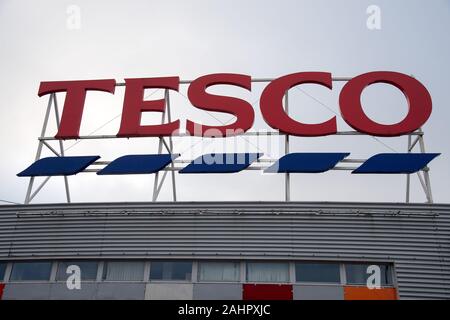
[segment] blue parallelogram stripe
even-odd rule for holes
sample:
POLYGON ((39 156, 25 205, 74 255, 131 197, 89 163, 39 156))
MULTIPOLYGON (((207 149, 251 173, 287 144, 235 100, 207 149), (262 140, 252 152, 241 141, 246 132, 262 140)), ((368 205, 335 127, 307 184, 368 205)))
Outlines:
POLYGON ((441 153, 382 153, 373 156, 367 160, 359 167, 351 172, 354 174, 406 174, 414 173, 422 169, 432 160, 441 153))
POLYGON ((262 153, 215 153, 211 154, 206 154, 201 156, 197 158, 186 166, 186 167, 178 172, 184 174, 187 173, 231 173, 238 172, 245 169, 253 162, 263 155, 262 153))
POLYGON ((179 156, 179 154, 148 154, 144 155, 129 155, 123 156, 114 160, 108 165, 97 173, 99 175, 112 175, 135 174, 145 174, 156 173, 164 168, 179 156))
POLYGON ((64 176, 77 174, 85 169, 90 165, 100 158, 99 156, 66 156, 64 157, 53 157, 43 158, 35 162, 23 171, 16 175, 20 177, 35 176, 64 176))
POLYGON ((346 157, 351 153, 290 153, 282 157, 271 166, 264 171, 267 173, 318 173, 325 172, 333 168, 340 161, 346 157))

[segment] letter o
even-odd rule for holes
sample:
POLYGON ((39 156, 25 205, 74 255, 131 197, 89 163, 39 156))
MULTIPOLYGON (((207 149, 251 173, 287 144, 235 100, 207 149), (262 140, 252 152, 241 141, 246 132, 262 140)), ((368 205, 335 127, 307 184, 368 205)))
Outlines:
POLYGON ((383 136, 387 137, 404 135, 412 132, 419 128, 426 122, 430 115, 432 110, 432 102, 430 94, 424 86, 416 79, 402 73, 385 71, 379 71, 362 74, 356 77, 347 82, 340 93, 339 102, 341 113, 343 118, 351 127, 360 132, 375 136, 383 136), (395 124, 381 124, 374 121, 367 117, 362 107, 360 99, 363 90, 368 86, 375 83, 385 83, 393 85, 403 92, 407 100, 408 106, 408 113, 403 120, 395 124))

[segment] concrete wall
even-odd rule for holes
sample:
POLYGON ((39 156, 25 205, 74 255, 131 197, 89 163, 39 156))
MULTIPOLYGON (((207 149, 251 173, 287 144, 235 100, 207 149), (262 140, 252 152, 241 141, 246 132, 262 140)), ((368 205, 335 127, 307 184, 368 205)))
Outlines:
MULTIPOLYGON (((80 290, 69 290, 64 283, 8 283, 4 285, 3 298, 0 294, 0 299, 9 300, 49 300, 53 299, 64 300, 177 300, 243 300, 243 284, 211 283, 144 283, 112 282, 96 283, 82 283, 80 290)), ((293 285, 293 300, 340 300, 369 299, 373 300, 382 299, 397 299, 397 291, 393 288, 383 288, 379 290, 370 290, 364 287, 333 285, 293 285)))
POLYGON ((344 290, 343 286, 337 285, 293 285, 293 299, 296 300, 344 300, 344 290))
POLYGON ((204 284, 196 283, 194 285, 193 298, 196 300, 242 300, 242 284, 225 284, 221 283, 213 284, 204 284))
POLYGON ((87 282, 81 284, 81 290, 69 290, 64 283, 8 283, 5 285, 2 299, 7 300, 58 299, 63 299, 112 300, 122 299, 125 300, 140 300, 144 299, 151 300, 185 300, 200 299, 204 300, 219 299, 227 299, 238 300, 242 299, 242 284, 203 284, 181 283, 141 283, 111 282, 97 283, 87 282))
POLYGON ((147 284, 146 288, 145 299, 150 300, 189 300, 193 298, 193 284, 181 283, 150 283, 152 284, 147 284))

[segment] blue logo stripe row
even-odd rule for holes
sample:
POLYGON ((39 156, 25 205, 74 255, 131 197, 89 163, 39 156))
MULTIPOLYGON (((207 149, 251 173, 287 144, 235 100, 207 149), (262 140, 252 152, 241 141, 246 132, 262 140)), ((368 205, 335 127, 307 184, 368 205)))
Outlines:
POLYGON ((99 175, 112 175, 135 174, 146 174, 155 173, 163 169, 180 155, 178 154, 151 154, 149 155, 128 155, 120 157, 113 161, 108 165, 97 173, 99 175))
POLYGON ((264 171, 268 173, 318 173, 325 172, 333 168, 340 161, 346 157, 351 153, 290 153, 282 157, 271 166, 264 171))
MULTIPOLYGON (((356 174, 408 174, 416 172, 422 169, 440 153, 382 153, 371 157, 351 173, 356 174)), ((325 172, 334 168, 336 164, 349 155, 349 153, 291 153, 282 157, 264 171, 268 173, 312 173, 325 172)), ((262 153, 218 153, 201 155, 178 172, 182 174, 197 173, 233 173, 241 171, 248 167, 262 155, 262 153)), ((97 173, 99 175, 142 174, 148 174, 157 172, 163 169, 177 158, 180 154, 150 154, 148 155, 128 155, 117 158, 97 173)), ((77 174, 99 159, 99 156, 67 156, 65 157, 52 157, 40 159, 18 174, 18 176, 64 176, 77 174)))
POLYGON ((432 160, 440 154, 438 153, 381 153, 373 156, 364 162, 362 165, 352 172, 354 174, 409 174, 414 173, 422 169, 432 160))
POLYGON ((248 167, 253 162, 259 158, 263 153, 218 153, 216 154, 206 154, 201 156, 197 158, 179 172, 183 174, 192 173, 233 173, 241 171, 248 167))
POLYGON ((21 177, 28 176, 64 176, 77 174, 85 169, 90 165, 100 158, 99 156, 70 156, 66 157, 53 157, 43 158, 35 162, 30 166, 26 169, 18 174, 17 175, 21 177))

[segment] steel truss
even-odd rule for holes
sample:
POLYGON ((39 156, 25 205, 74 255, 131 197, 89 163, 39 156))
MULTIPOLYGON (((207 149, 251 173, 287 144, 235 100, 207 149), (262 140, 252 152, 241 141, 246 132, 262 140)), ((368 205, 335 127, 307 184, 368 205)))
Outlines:
MULTIPOLYGON (((65 157, 63 141, 50 136, 46 136, 46 132, 51 111, 53 109, 57 127, 58 129, 61 121, 60 117, 56 93, 51 93, 49 98, 42 128, 40 137, 38 139, 38 146, 35 158, 35 162, 41 158, 43 146, 47 148, 58 157, 65 157), (47 141, 58 140, 59 146, 59 152, 52 147, 47 141)), ((152 199, 153 202, 157 201, 161 190, 169 172, 171 176, 172 194, 172 200, 177 201, 176 177, 175 172, 183 168, 174 164, 183 164, 192 162, 193 160, 173 160, 170 165, 155 174, 153 186, 152 199)), ((425 153, 424 133, 421 128, 407 135, 408 141, 407 151, 410 153, 418 143, 419 149, 421 153, 425 153)), ((420 171, 416 173, 426 197, 428 203, 433 203, 429 171, 427 166, 420 171)), ((33 190, 35 181, 35 177, 30 177, 25 199, 24 203, 29 204, 49 181, 52 176, 48 176, 33 190)), ((174 136, 164 137, 156 137, 159 139, 158 148, 158 154, 162 154, 164 148, 169 154, 174 154, 173 138, 190 136, 185 133, 180 133, 174 136)), ((288 154, 290 151, 289 135, 277 131, 255 132, 250 131, 242 134, 239 136, 284 136, 284 153, 288 154)), ((161 124, 166 121, 171 122, 170 90, 165 89, 164 96, 166 106, 161 118, 161 124)), ((262 170, 268 167, 279 159, 257 159, 254 164, 243 170, 262 170)), ((77 139, 81 140, 121 139, 114 135, 85 135, 77 139)), ((285 201, 290 201, 290 173, 285 173, 285 180, 284 197, 285 201)), ((410 203, 411 178, 411 174, 406 174, 406 203, 410 203)), ((64 176, 64 185, 67 203, 71 203, 71 198, 68 180, 68 176, 64 176)), ((341 163, 359 164, 364 162, 368 159, 343 159, 341 163)), ((366 135, 366 134, 355 131, 340 131, 334 135, 366 135)), ((330 170, 342 170, 353 171, 358 167, 340 166, 336 166, 330 170)), ((289 114, 289 98, 286 91, 284 102, 285 112, 289 114)), ((252 82, 269 82, 275 79, 265 78, 252 79, 252 82)), ((348 81, 352 78, 344 77, 333 77, 332 81, 348 81)), ((107 165, 111 161, 96 161, 94 165, 107 165)), ((189 84, 194 80, 181 80, 179 84, 189 84)), ((86 169, 82 172, 97 172, 101 169, 86 169)), ((116 86, 125 86, 125 83, 117 83, 116 86)), ((147 138, 156 138, 154 137, 144 137, 147 138)))

